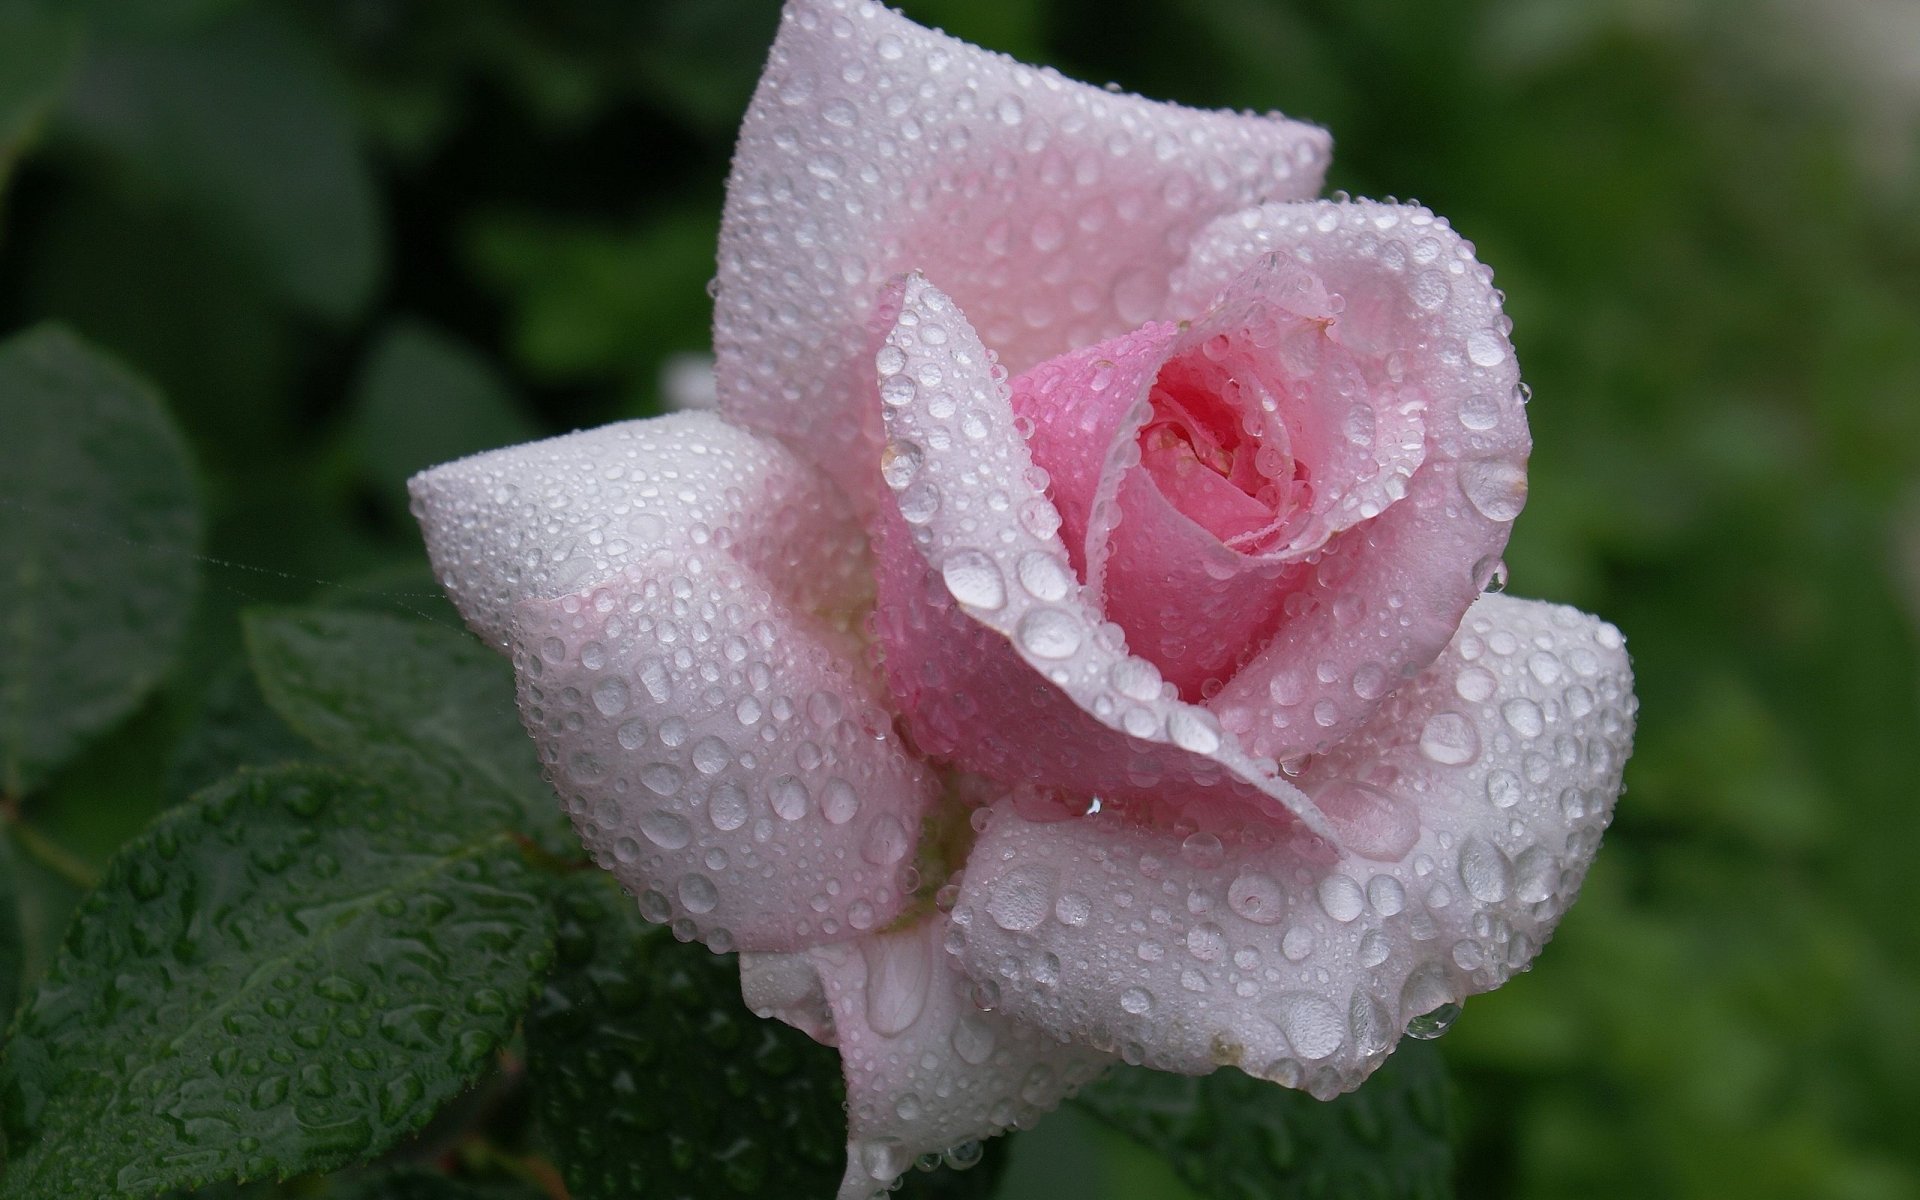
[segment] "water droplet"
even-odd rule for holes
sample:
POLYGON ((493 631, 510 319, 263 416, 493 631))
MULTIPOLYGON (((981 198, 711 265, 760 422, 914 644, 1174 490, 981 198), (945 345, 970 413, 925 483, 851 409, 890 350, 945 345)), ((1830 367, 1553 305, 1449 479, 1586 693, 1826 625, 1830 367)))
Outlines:
POLYGON ((1304 992, 1283 995, 1275 1000, 1271 1008, 1272 1018, 1300 1057, 1309 1061, 1320 1061, 1333 1055, 1346 1042, 1346 1024, 1338 1008, 1321 996, 1304 992))
POLYGON ((681 903, 690 913, 701 914, 709 912, 718 904, 718 893, 716 887, 708 877, 698 874, 688 874, 679 881, 678 892, 681 903))
POLYGON ((1525 468, 1508 460, 1488 459, 1463 462, 1458 467, 1459 484, 1464 496, 1479 513, 1490 521, 1509 522, 1516 518, 1524 506, 1528 490, 1525 468))
POLYGON ((1467 339, 1467 349, 1470 360, 1476 365, 1483 367, 1492 367, 1500 365, 1507 357, 1504 339, 1490 328, 1473 331, 1467 339))
POLYGON ((1010 872, 994 886, 986 905, 987 913, 1000 928, 1012 932, 1025 932, 1038 927, 1046 917, 1053 897, 1054 871, 1043 867, 1021 867, 1010 872))
POLYGON ((1468 838, 1461 847, 1459 865, 1460 878, 1468 893, 1481 903, 1496 903, 1505 899, 1511 889, 1511 867, 1505 856, 1489 841, 1478 836, 1468 838))
POLYGON ((1124 990, 1120 997, 1120 1004, 1123 1010, 1134 1015, 1142 1015, 1150 1011, 1153 1005, 1153 995, 1144 988, 1134 987, 1124 990))
POLYGON ((1407 1035, 1419 1040, 1431 1040, 1439 1038, 1453 1026, 1461 1014, 1463 1008, 1458 1003, 1446 1002, 1429 1011, 1416 1016, 1409 1020, 1406 1030, 1407 1035))
POLYGON ((792 775, 782 775, 773 781, 769 789, 769 799, 773 811, 784 820, 797 821, 806 815, 811 798, 804 782, 792 775))
POLYGON ((1470 763, 1478 756, 1480 748, 1479 737, 1470 721, 1459 712, 1445 711, 1429 717, 1422 730, 1419 746, 1423 754, 1432 761, 1444 765, 1458 766, 1470 763))
POLYGON ((842 778, 835 776, 823 786, 821 793, 821 812, 828 822, 835 825, 844 825, 857 814, 859 807, 858 795, 852 785, 842 778))
POLYGON ((736 784, 724 783, 715 788, 708 804, 709 817, 716 829, 725 832, 733 831, 744 825, 749 815, 749 803, 747 793, 736 784))
POLYGON ((948 555, 941 567, 942 577, 950 593, 962 604, 990 611, 1000 609, 1006 602, 1006 590, 1000 570, 991 557, 983 552, 966 548, 948 555))
POLYGON ((1220 748, 1222 741, 1217 720, 1204 710, 1187 706, 1172 710, 1167 719, 1168 735, 1176 746, 1197 754, 1212 754, 1220 748))
POLYGON ((640 825, 641 831, 647 839, 663 849, 676 850, 688 845, 692 837, 691 829, 687 821, 678 814, 664 810, 654 809, 641 816, 640 825))
POLYGON ((1317 890, 1321 908, 1334 920, 1345 923, 1356 919, 1364 909, 1365 899, 1361 886, 1352 878, 1343 874, 1335 873, 1327 876, 1322 880, 1317 890))
POLYGON ((1539 737, 1544 728, 1544 715, 1539 705, 1529 698, 1519 697, 1508 701, 1502 707, 1502 715, 1506 722, 1514 731, 1527 738, 1539 737))
POLYGON ((1239 916, 1256 924, 1273 925, 1283 919, 1286 909, 1286 897, 1279 884, 1269 876, 1255 872, 1246 872, 1235 878, 1228 888, 1228 906, 1239 916))
POLYGON ((1497 769, 1489 773, 1486 786, 1488 798, 1497 808, 1506 809, 1515 806, 1523 798, 1524 789, 1520 779, 1514 772, 1504 769, 1497 769))
POLYGON ((614 717, 624 711, 630 703, 630 692, 627 684, 620 678, 606 678, 595 684, 591 690, 591 696, 594 706, 603 716, 614 717))
POLYGON ((1037 600, 1052 603, 1065 599, 1073 585, 1073 579, 1068 567, 1055 555, 1040 551, 1029 551, 1022 556, 1017 565, 1016 574, 1021 587, 1037 600))
POLYGON ((1462 699, 1472 703, 1480 703, 1490 698, 1497 689, 1497 681, 1491 672, 1479 667, 1467 667, 1459 673, 1455 681, 1455 691, 1462 699))
POLYGON ((1022 646, 1035 657, 1050 660, 1064 659, 1073 655, 1080 647, 1082 634, 1079 623, 1072 615, 1060 609, 1037 607, 1024 616, 1018 625, 1017 636, 1022 646))
POLYGON ((1082 926, 1089 920, 1091 913, 1091 905, 1086 895, 1073 891, 1063 891, 1054 904, 1054 915, 1062 924, 1072 927, 1082 926))

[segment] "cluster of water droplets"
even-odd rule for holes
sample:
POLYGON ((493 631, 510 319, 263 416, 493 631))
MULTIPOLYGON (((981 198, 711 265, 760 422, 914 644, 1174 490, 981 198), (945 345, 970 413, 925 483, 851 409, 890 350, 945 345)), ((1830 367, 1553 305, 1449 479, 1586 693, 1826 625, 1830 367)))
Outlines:
POLYGON ((1067 822, 1033 823, 1003 804, 985 825, 955 905, 950 946, 1006 1013, 1156 1067, 1199 1074, 1225 1063, 1325 1096, 1354 1087, 1380 1063, 1403 1032, 1429 1037, 1444 1029, 1466 995, 1491 989, 1530 962, 1575 894, 1609 817, 1630 743, 1634 709, 1624 648, 1612 627, 1560 606, 1488 596, 1476 605, 1445 655, 1337 749, 1306 764, 1297 779, 1340 829, 1343 852, 1336 857, 1300 837, 1245 823, 1153 830, 1106 812, 1067 822))

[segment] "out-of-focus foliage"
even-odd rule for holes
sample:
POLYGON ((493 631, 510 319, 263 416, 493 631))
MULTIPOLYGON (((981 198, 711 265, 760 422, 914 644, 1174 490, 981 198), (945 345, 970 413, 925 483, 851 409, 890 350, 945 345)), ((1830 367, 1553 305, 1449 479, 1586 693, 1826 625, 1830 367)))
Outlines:
MULTIPOLYGON (((1644 709, 1625 800, 1583 897, 1532 974, 1475 1001, 1441 1044, 1465 1130, 1454 1151, 1462 1196, 1893 1199, 1920 1193, 1911 1126, 1920 1106, 1920 805, 1920 18, 1904 0, 1464 0, 904 0, 908 15, 1073 75, 1196 104, 1278 109, 1328 125, 1337 138, 1333 184, 1358 194, 1418 196, 1472 237, 1504 288, 1533 402, 1532 497, 1509 554, 1513 588, 1602 612, 1628 633, 1644 709)), ((187 441, 176 501, 72 509, 50 530, 27 446, 58 403, 0 425, 0 545, 52 537, 60 554, 107 553, 102 579, 170 573, 199 583, 182 633, 153 615, 109 702, 62 737, 35 735, 0 797, 0 1003, 37 994, 75 904, 160 814, 235 769, 324 753, 474 812, 551 816, 530 764, 501 765, 514 723, 503 677, 449 630, 398 489, 407 472, 489 444, 657 410, 661 363, 705 345, 712 243, 731 138, 775 25, 776 0, 88 0, 0 0, 0 336, 15 373, 42 320, 69 326, 63 361, 150 405, 149 381, 187 441), (362 708, 346 665, 443 686, 425 730, 362 708), (304 605, 255 622, 248 662, 241 609, 304 605)), ((337 1195, 550 1195, 557 1179, 517 1048, 398 1154, 410 1167, 291 1187, 337 1195)), ((1013 1141, 998 1196, 1179 1197, 1171 1167, 1070 1108, 1013 1141)), ((565 870, 556 845, 520 847, 538 874, 565 870)), ((66 605, 53 614, 115 636, 111 617, 66 605)))

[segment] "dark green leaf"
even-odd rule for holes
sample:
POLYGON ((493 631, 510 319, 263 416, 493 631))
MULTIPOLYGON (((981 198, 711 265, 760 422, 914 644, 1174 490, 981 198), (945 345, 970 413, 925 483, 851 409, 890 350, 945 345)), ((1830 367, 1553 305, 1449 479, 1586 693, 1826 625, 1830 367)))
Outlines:
POLYGON ((142 184, 190 208, 208 229, 227 238, 287 300, 315 314, 337 320, 353 316, 370 297, 380 271, 383 232, 371 170, 356 141, 343 87, 322 54, 282 17, 263 10, 239 12, 178 38, 134 40, 96 47, 76 80, 65 116, 66 128, 142 184))
POLYGON ((252 1179, 322 1170, 379 1153, 416 1128, 478 1073, 511 1029, 551 954, 551 925, 538 880, 507 835, 447 828, 395 795, 322 768, 292 767, 238 777, 164 817, 115 857, 100 887, 83 902, 48 975, 24 1003, 0 1068, 0 1125, 10 1155, 0 1197, 144 1196, 225 1179, 252 1179))
POLYGON ((1453 1195, 1451 1088, 1436 1049, 1424 1044, 1406 1041, 1363 1088, 1326 1103, 1226 1067, 1200 1079, 1126 1067, 1081 1092, 1075 1103, 1167 1158, 1185 1181, 1213 1200, 1305 1200, 1310 1197, 1377 1197, 1381 1200, 1436 1200, 1453 1195))
POLYGON ((384 501, 405 510, 407 478, 423 469, 477 452, 533 439, 540 432, 518 407, 514 397, 489 363, 469 348, 425 326, 403 321, 391 326, 369 354, 359 384, 352 428, 354 447, 361 466, 384 501))
POLYGON ((36 787, 85 743, 120 719, 162 678, 186 629, 196 585, 195 551, 200 537, 199 504, 187 450, 155 394, 143 382, 63 329, 41 326, 0 343, 0 538, 0 791, 18 796, 36 787))
POLYGON ((82 45, 84 26, 79 13, 69 6, 46 0, 0 0, 0 189, 4 187, 10 171, 70 75, 82 45))
POLYGON ((534 747, 515 714, 513 674, 505 660, 462 632, 425 622, 355 611, 289 610, 251 613, 244 622, 249 656, 266 700, 295 731, 374 777, 403 782, 415 790, 418 804, 430 805, 469 826, 481 820, 536 836, 555 849, 578 855, 578 848, 539 769, 534 747))
POLYGON ((572 877, 559 900, 558 963, 528 1021, 528 1066, 539 1124, 575 1200, 627 1200, 631 1197, 799 1197, 832 1195, 845 1157, 844 1093, 835 1053, 788 1026, 752 1016, 740 999, 736 960, 677 942, 640 919, 634 905, 602 872, 572 877))

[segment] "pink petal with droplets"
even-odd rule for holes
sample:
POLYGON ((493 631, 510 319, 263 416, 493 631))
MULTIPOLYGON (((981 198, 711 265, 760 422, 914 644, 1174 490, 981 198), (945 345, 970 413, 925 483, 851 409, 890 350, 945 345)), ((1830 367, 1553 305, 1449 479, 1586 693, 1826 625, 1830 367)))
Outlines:
POLYGON ((1197 1075, 1226 1064, 1325 1096, 1354 1088, 1385 1059, 1411 1018, 1497 986, 1530 963, 1579 889, 1619 794, 1636 710, 1625 646, 1613 627, 1566 607, 1489 595, 1478 601, 1444 654, 1331 753, 1312 761, 1298 779, 1340 831, 1343 854, 1331 867, 1303 860, 1286 838, 1253 822, 1162 834, 1101 813, 1071 822, 1031 823, 1004 804, 996 806, 971 855, 952 919, 965 938, 959 956, 972 978, 997 989, 1002 1013, 1099 1049, 1122 1048, 1151 1067, 1197 1075))
POLYGON ((1360 363, 1338 339, 1338 314, 1318 280, 1293 261, 1256 255, 1209 311, 1178 327, 1157 324, 1039 365, 1013 382, 1013 407, 1033 427, 1029 441, 1063 519, 1063 536, 1108 619, 1122 627, 1132 652, 1154 663, 1188 700, 1197 702, 1217 689, 1301 605, 1295 591, 1310 578, 1310 559, 1335 537, 1392 505, 1424 457, 1420 397, 1360 363))
POLYGON ((973 987, 942 947, 945 918, 928 918, 906 928, 787 956, 746 955, 741 958, 743 996, 762 1016, 777 1016, 818 1037, 822 1013, 830 1015, 831 1042, 840 1048, 847 1088, 849 1135, 848 1162, 839 1200, 863 1200, 885 1190, 923 1154, 942 1153, 1033 1121, 1113 1064, 1111 1056, 1060 1042, 1003 1015, 978 1009, 971 998, 973 987))
POLYGON ((863 609, 869 559, 845 503, 826 479, 778 445, 704 413, 613 426, 464 460, 424 475, 414 488, 438 566, 472 624, 493 637, 500 605, 514 601, 510 628, 522 716, 587 849, 640 899, 643 912, 719 949, 787 950, 879 928, 900 912, 922 813, 938 788, 929 771, 905 752, 848 623, 863 609), (591 575, 591 586, 552 596, 555 582, 591 575))
POLYGON ((1328 828, 1296 788, 1239 749, 1205 710, 1179 700, 1150 663, 1128 654, 1116 628, 1104 622, 1076 577, 1058 533, 1059 517, 1044 492, 986 349, 953 302, 917 274, 896 288, 897 316, 877 359, 887 438, 883 473, 892 501, 877 523, 875 546, 880 589, 874 622, 889 685, 918 748, 1004 783, 1027 783, 1113 799, 1184 802, 1209 793, 1260 807, 1275 819, 1328 828))
POLYGON ((869 0, 795 0, 784 9, 780 31, 743 126, 729 183, 720 241, 715 320, 720 410, 743 425, 776 434, 827 469, 861 505, 875 499, 870 471, 881 437, 871 410, 867 331, 882 285, 903 271, 919 269, 942 281, 1014 370, 1170 314, 1166 283, 1207 221, 1266 199, 1299 199, 1317 194, 1330 154, 1326 132, 1287 119, 1185 109, 1090 87, 930 31, 869 0))
POLYGON ((1328 334, 1352 356, 1370 387, 1391 389, 1423 407, 1424 455, 1401 495, 1376 515, 1331 538, 1295 591, 1271 641, 1207 704, 1253 751, 1283 760, 1334 745, 1368 718, 1389 691, 1434 660, 1494 570, 1525 496, 1525 463, 1530 447, 1515 360, 1491 274, 1445 221, 1416 206, 1361 201, 1266 205, 1213 223, 1196 242, 1192 258, 1174 278, 1174 302, 1200 308, 1240 277, 1249 261, 1271 253, 1304 266, 1342 306, 1328 334))

